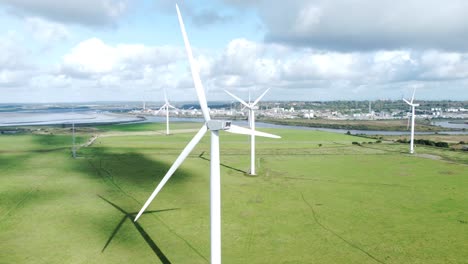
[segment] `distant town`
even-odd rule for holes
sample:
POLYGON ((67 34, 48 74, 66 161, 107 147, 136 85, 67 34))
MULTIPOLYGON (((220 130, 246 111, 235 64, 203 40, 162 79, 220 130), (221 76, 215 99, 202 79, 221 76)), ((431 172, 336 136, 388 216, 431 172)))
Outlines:
MULTIPOLYGON (((382 120, 405 119, 410 116, 410 110, 404 102, 391 100, 379 100, 375 101, 338 101, 316 102, 262 102, 256 111, 257 117, 271 119, 313 119, 315 118, 337 120, 382 120)), ((421 105, 416 112, 416 117, 420 119, 463 119, 468 118, 468 102, 464 101, 418 101, 421 105)), ((224 116, 234 118, 247 118, 246 112, 239 103, 225 103, 221 102, 210 105, 210 110, 212 115, 220 117, 224 116)), ((173 103, 177 108, 168 110, 171 116, 190 117, 201 117, 202 115, 196 104, 184 103, 173 103)), ((127 112, 137 115, 160 115, 165 113, 165 109, 159 109, 158 104, 154 103, 147 103, 143 102, 140 107, 135 107, 127 112)))

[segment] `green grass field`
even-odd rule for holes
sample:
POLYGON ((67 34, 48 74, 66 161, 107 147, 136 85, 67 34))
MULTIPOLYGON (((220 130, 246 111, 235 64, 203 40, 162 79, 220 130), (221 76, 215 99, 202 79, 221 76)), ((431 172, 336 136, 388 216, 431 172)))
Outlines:
MULTIPOLYGON (((246 176, 249 165, 249 137, 221 133, 222 215, 223 263, 468 263, 468 155, 462 152, 416 147, 417 156, 407 155, 407 145, 390 143, 351 145, 353 141, 374 142, 369 139, 317 131, 263 129, 282 136, 280 140, 257 138, 257 154, 258 176, 246 176)), ((79 158, 72 160, 70 150, 71 135, 22 135, 0 136, 0 263, 209 263, 209 134, 195 149, 136 224, 131 221, 177 156, 195 133, 188 129, 198 128, 200 124, 187 123, 171 126, 175 133, 171 136, 135 134, 131 132, 157 131, 165 129, 163 124, 114 125, 98 127, 100 135, 91 146, 79 148, 79 158)), ((80 144, 86 142, 92 135, 81 132, 77 140, 80 144)))

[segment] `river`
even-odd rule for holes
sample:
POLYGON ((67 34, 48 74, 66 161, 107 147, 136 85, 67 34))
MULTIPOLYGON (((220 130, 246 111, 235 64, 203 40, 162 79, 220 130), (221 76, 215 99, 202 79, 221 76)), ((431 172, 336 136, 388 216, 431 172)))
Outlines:
POLYGON ((45 125, 69 124, 73 123, 77 124, 116 123, 140 121, 141 119, 133 115, 121 114, 113 113, 105 111, 93 111, 87 110, 85 111, 32 111, 10 112, 0 112, 0 127, 11 126, 22 126, 45 125))
MULTIPOLYGON (((74 123, 77 124, 116 123, 155 122, 165 122, 165 117, 155 116, 145 116, 147 120, 142 120, 133 115, 114 113, 103 111, 77 111, 64 110, 60 111, 32 111, 10 112, 0 112, 0 127, 5 126, 47 125, 68 124, 74 123)), ((308 127, 270 124, 261 122, 256 122, 256 127, 263 128, 278 128, 304 130, 313 130, 331 132, 344 134, 348 131, 353 134, 382 135, 408 135, 410 131, 386 131, 364 130, 354 130, 308 127)), ((448 121, 434 121, 433 124, 443 127, 452 128, 468 128, 468 124, 455 124, 448 121)), ((171 122, 193 122, 202 123, 204 119, 198 118, 186 118, 170 117, 171 122)), ((468 131, 442 131, 437 134, 468 135, 468 131)), ((234 124, 246 127, 248 126, 248 121, 233 121, 234 124)), ((426 134, 435 134, 435 132, 417 132, 416 130, 415 134, 423 135, 426 134)))
MULTIPOLYGON (((324 128, 308 127, 298 126, 280 125, 260 122, 256 122, 255 125, 259 128, 281 128, 286 129, 307 130, 311 130, 331 132, 343 134, 349 132, 353 134, 380 135, 408 135, 411 131, 388 131, 366 130, 356 130, 338 129, 324 128)), ((170 122, 195 122, 202 123, 204 122, 202 118, 184 118, 170 117, 170 122)), ((468 131, 441 131, 436 134, 459 135, 468 135, 468 131)), ((153 116, 149 116, 146 120, 141 122, 165 122, 165 117, 153 116)), ((241 126, 248 127, 248 121, 243 121, 237 120, 232 122, 233 124, 241 126)), ((435 134, 435 132, 419 132, 415 131, 415 134, 422 135, 426 135, 435 134)), ((440 124, 436 121, 435 123, 440 126, 444 127, 445 122, 441 122, 440 124)), ((460 128, 468 128, 468 124, 463 127, 457 127, 460 128)))

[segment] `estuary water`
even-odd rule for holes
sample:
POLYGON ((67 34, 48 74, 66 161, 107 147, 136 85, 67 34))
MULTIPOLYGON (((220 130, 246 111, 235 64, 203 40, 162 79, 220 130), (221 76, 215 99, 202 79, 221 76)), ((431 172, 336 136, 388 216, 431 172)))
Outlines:
MULTIPOLYGON (((146 120, 133 115, 105 111, 91 110, 75 110, 67 109, 53 110, 49 109, 40 111, 34 110, 28 111, 0 112, 0 127, 10 126, 51 125, 72 124, 70 123, 81 124, 93 124, 120 123, 122 124, 140 122, 165 122, 165 117, 157 116, 145 116, 146 120)), ((313 130, 331 132, 343 134, 349 132, 353 134, 380 135, 408 135, 410 131, 385 131, 363 130, 354 130, 308 127, 281 125, 272 124, 260 122, 256 122, 256 127, 261 128, 278 128, 302 130, 313 130)), ((443 127, 464 129, 468 130, 468 124, 450 123, 447 121, 436 121, 432 124, 443 127)), ((201 118, 188 118, 170 117, 170 122, 191 122, 202 123, 205 121, 201 118)), ((468 131, 442 131, 437 134, 447 134, 468 135, 468 131)), ((248 127, 248 122, 243 120, 235 120, 232 124, 248 127)), ((433 132, 417 132, 416 130, 415 134, 436 134, 433 132)))
MULTIPOLYGON (((411 131, 388 131, 366 130, 358 130, 336 129, 324 128, 308 127, 298 126, 280 125, 260 122, 256 122, 255 125, 259 128, 281 128, 286 129, 307 130, 311 130, 331 132, 344 134, 348 132, 348 131, 352 134, 381 135, 408 135, 411 131)), ((184 118, 170 117, 170 122, 193 122, 202 123, 205 121, 201 118, 184 118)), ((140 122, 165 122, 165 117, 154 116, 150 116, 145 120, 140 122)), ((458 135, 468 135, 468 131, 441 131, 437 134, 458 135)), ((241 126, 248 127, 248 122, 243 120, 236 120, 231 123, 241 126)), ((415 131, 415 134, 424 135, 436 134, 434 132, 419 132, 415 131)), ((448 122, 439 122, 435 121, 435 125, 439 125, 443 127, 448 122)), ((464 124, 458 124, 461 125, 465 125, 462 127, 455 127, 458 128, 465 128, 468 130, 468 125, 464 124)))
POLYGON ((73 123, 78 124, 97 124, 131 122, 139 121, 142 119, 132 115, 121 114, 103 111, 97 111, 88 110, 84 111, 29 111, 7 112, 0 112, 0 127, 11 126, 20 126, 43 125, 52 125, 69 124, 73 123))

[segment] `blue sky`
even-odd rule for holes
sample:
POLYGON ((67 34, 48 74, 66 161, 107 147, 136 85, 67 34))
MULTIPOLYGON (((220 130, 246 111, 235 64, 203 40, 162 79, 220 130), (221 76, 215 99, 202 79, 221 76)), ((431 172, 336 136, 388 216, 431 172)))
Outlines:
MULTIPOLYGON (((398 99, 418 88, 417 98, 433 100, 443 99, 468 100, 468 19, 466 15, 468 4, 460 0, 448 0, 442 5, 437 0, 361 0, 349 1, 301 0, 279 1, 216 0, 179 2, 209 100, 230 100, 222 89, 227 89, 245 98, 249 90, 258 95, 266 88, 272 88, 265 100, 337 100, 398 99)), ((0 103, 14 102, 121 101, 160 101, 163 97, 162 89, 167 89, 170 98, 175 101, 195 100, 195 95, 176 15, 174 1, 82 0, 59 1, 55 0, 3 0, 0 5, 0 103)))

